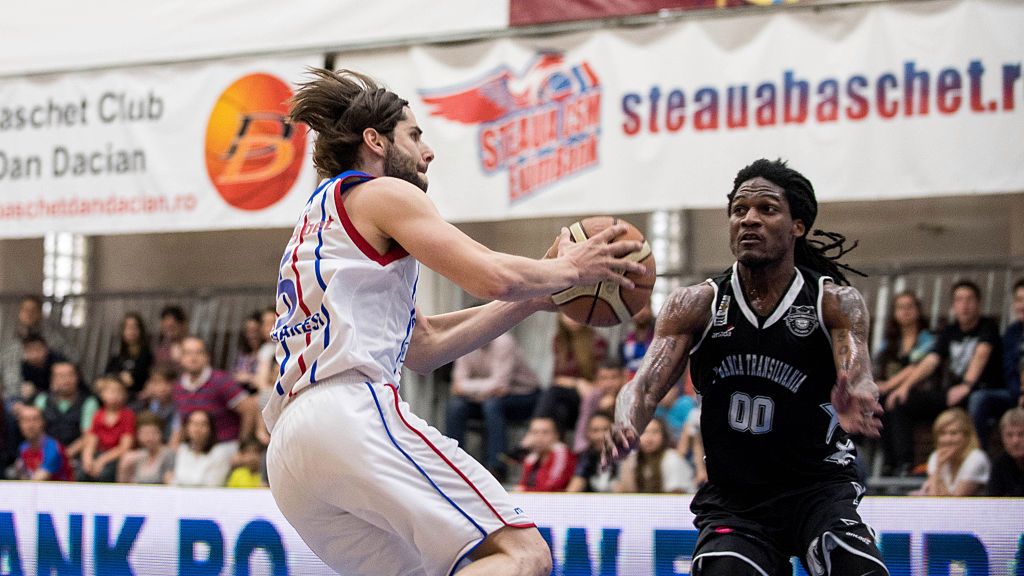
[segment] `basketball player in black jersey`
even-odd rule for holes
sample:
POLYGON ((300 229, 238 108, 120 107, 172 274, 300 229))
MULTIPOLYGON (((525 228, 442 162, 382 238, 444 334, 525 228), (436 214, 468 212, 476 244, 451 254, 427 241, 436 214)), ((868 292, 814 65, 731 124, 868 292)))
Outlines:
POLYGON ((637 374, 618 395, 615 423, 605 442, 605 461, 622 458, 633 448, 664 394, 678 381, 690 360, 692 381, 703 397, 701 424, 709 480, 691 502, 699 535, 692 564, 695 576, 727 576, 792 574, 790 556, 798 556, 810 575, 888 575, 871 530, 856 512, 865 491, 854 468, 855 450, 848 433, 879 437, 881 408, 870 370, 867 311, 860 293, 848 286, 839 266, 825 252, 837 247, 843 253, 842 236, 815 231, 833 242, 829 245, 806 238, 818 211, 811 182, 783 162, 761 159, 739 171, 729 198, 730 245, 737 262, 720 277, 673 292, 657 319, 655 337, 637 374))

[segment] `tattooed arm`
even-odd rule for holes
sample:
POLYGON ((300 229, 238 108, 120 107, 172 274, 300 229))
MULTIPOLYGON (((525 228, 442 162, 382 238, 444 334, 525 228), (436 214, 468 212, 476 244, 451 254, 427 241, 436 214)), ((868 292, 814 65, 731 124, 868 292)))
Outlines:
POLYGON ((831 335, 837 380, 831 394, 833 407, 837 410, 841 427, 849 433, 865 435, 872 438, 879 438, 882 425, 879 417, 883 410, 878 401, 879 392, 872 376, 867 342, 868 334, 868 313, 863 299, 857 290, 851 287, 826 284, 822 302, 822 311, 825 323, 831 335))
POLYGON ((623 459, 636 444, 640 434, 650 421, 657 405, 669 390, 682 376, 686 367, 690 350, 702 334, 711 318, 711 305, 715 290, 708 283, 675 290, 664 305, 656 323, 654 337, 641 366, 634 378, 624 386, 618 395, 615 407, 615 422, 606 437, 602 455, 602 463, 623 459))

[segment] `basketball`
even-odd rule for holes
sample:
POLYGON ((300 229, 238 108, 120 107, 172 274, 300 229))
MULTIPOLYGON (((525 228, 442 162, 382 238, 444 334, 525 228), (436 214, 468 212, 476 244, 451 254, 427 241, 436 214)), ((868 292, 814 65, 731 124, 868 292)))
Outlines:
POLYGON ((645 274, 627 273, 636 286, 630 290, 613 282, 600 282, 596 284, 575 286, 553 294, 552 298, 562 313, 579 322, 596 327, 607 327, 623 323, 641 310, 649 301, 656 277, 656 266, 650 245, 639 230, 628 222, 612 216, 599 216, 586 218, 569 226, 570 236, 573 242, 581 242, 612 225, 624 222, 629 229, 615 240, 635 240, 643 242, 641 250, 632 253, 626 257, 647 267, 645 274))

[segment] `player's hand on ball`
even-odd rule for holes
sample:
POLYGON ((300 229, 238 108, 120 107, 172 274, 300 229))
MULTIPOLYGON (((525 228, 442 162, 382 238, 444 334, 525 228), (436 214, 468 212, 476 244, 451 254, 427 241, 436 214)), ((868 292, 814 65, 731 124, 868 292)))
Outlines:
POLYGON ((848 378, 845 374, 840 374, 837 383, 833 388, 831 396, 832 404, 838 415, 840 426, 849 434, 860 434, 870 438, 879 438, 882 427, 880 416, 884 411, 876 396, 877 389, 873 386, 858 386, 850 388, 848 378))
POLYGON ((639 435, 633 426, 629 424, 614 423, 611 428, 606 434, 602 448, 601 461, 601 468, 606 469, 614 462, 622 461, 635 447, 638 443, 639 435))
POLYGON ((584 241, 577 243, 572 241, 568 228, 563 228, 559 237, 558 256, 568 258, 575 266, 579 274, 576 284, 589 284, 605 281, 611 281, 628 288, 634 288, 634 282, 624 275, 630 273, 642 274, 647 270, 643 265, 624 258, 624 257, 643 248, 642 242, 631 240, 612 241, 629 230, 625 224, 615 224, 588 238, 584 241))

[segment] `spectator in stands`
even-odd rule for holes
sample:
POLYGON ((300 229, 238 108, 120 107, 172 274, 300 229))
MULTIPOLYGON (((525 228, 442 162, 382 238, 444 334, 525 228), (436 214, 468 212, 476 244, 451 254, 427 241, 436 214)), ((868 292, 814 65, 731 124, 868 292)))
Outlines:
POLYGON ((203 410, 213 419, 217 433, 216 443, 232 443, 232 452, 237 451, 238 440, 252 436, 259 416, 256 399, 243 390, 227 373, 210 368, 210 360, 204 340, 190 335, 181 342, 181 362, 182 374, 175 386, 173 394, 174 402, 180 417, 184 418, 196 410, 203 410))
POLYGON ((695 491, 693 469, 672 446, 666 424, 660 418, 654 417, 639 438, 637 450, 633 452, 622 462, 615 487, 615 492, 626 493, 691 493, 695 491))
POLYGON ((160 419, 163 442, 169 442, 171 438, 172 426, 176 420, 177 412, 173 397, 174 386, 179 377, 178 373, 172 368, 168 366, 155 366, 151 371, 143 389, 136 400, 130 405, 132 410, 137 414, 148 412, 160 419))
POLYGON ((614 413, 616 396, 626 381, 626 373, 622 364, 614 359, 605 359, 595 373, 594 388, 582 401, 573 439, 573 451, 578 454, 585 452, 590 444, 587 431, 590 425, 589 420, 592 415, 598 412, 614 413))
POLYGON ((51 349, 43 335, 33 333, 24 337, 22 343, 23 349, 21 367, 22 384, 29 383, 33 386, 29 388, 22 386, 20 391, 20 402, 30 403, 37 393, 48 391, 50 387, 51 374, 52 368, 56 363, 68 360, 61 354, 51 349))
POLYGON ((19 304, 17 319, 13 339, 4 343, 0 349, 0 377, 3 387, 3 398, 6 403, 11 403, 20 396, 20 386, 23 381, 21 370, 24 338, 32 334, 43 336, 49 344, 49 348, 66 358, 74 358, 73 351, 68 346, 61 332, 56 330, 46 330, 43 325, 43 301, 41 297, 31 295, 23 298, 19 304))
POLYGON ((502 482, 507 472, 505 465, 499 458, 506 451, 507 421, 526 421, 532 413, 539 397, 539 379, 526 362, 514 337, 507 332, 480 348, 455 360, 452 375, 452 382, 447 408, 446 429, 448 436, 463 444, 468 419, 482 417, 485 436, 485 466, 502 482))
POLYGON ((608 468, 601 468, 601 451, 606 433, 610 430, 613 420, 611 414, 606 412, 594 412, 588 417, 585 435, 587 446, 584 450, 578 453, 576 468, 567 488, 566 492, 610 492, 612 488, 612 482, 617 473, 617 463, 612 463, 608 468))
POLYGON ((129 312, 123 318, 120 327, 120 341, 117 351, 108 360, 104 373, 117 375, 125 384, 130 399, 134 399, 142 389, 149 375, 154 360, 145 324, 141 316, 135 312, 129 312))
POLYGON ((143 412, 138 415, 136 422, 136 438, 138 449, 127 453, 120 460, 117 473, 117 482, 145 484, 167 484, 172 477, 174 466, 174 451, 163 442, 163 421, 157 416, 148 412, 143 412))
POLYGON ((554 364, 552 384, 541 394, 535 416, 554 418, 560 427, 565 430, 573 430, 578 419, 581 399, 587 396, 594 386, 593 381, 597 368, 607 356, 608 345, 606 340, 590 327, 576 321, 563 314, 559 314, 556 332, 553 342, 554 364))
POLYGON ((1015 282, 1012 292, 1013 300, 1013 309, 1015 320, 1007 328, 1003 336, 1003 367, 1005 382, 1011 395, 1016 398, 1019 406, 1024 408, 1024 277, 1015 282))
POLYGON ((81 481, 115 482, 120 458, 131 450, 134 442, 136 419, 135 415, 127 406, 127 390, 123 382, 115 376, 103 376, 94 381, 94 388, 98 393, 103 404, 95 414, 89 431, 85 434, 84 445, 82 453, 81 481))
POLYGON ((253 437, 241 443, 238 452, 233 460, 235 465, 230 474, 226 486, 232 488, 257 488, 267 486, 263 481, 263 468, 264 448, 262 444, 253 437))
POLYGON ((0 479, 7 477, 6 473, 18 456, 17 434, 14 424, 14 420, 9 414, 2 404, 0 404, 0 479))
POLYGON ((182 342, 188 332, 188 320, 183 308, 177 305, 168 305, 160 311, 160 330, 154 353, 154 363, 177 367, 180 360, 182 342))
POLYGON ((1024 408, 1016 407, 1006 412, 1001 419, 999 425, 1002 443, 1005 453, 999 456, 994 462, 987 492, 989 496, 1001 496, 1024 497, 1024 408))
POLYGON ((636 374, 645 355, 648 347, 653 338, 655 318, 649 304, 641 309, 632 319, 633 329, 626 337, 620 347, 620 354, 625 367, 627 380, 636 374))
POLYGON ((258 353, 264 342, 264 335, 259 313, 255 312, 245 320, 239 335, 238 350, 231 374, 234 380, 240 385, 251 392, 257 392, 256 377, 259 362, 258 353))
POLYGON ((655 409, 655 416, 661 418, 666 427, 671 444, 675 445, 679 441, 683 427, 691 410, 696 406, 696 394, 693 390, 693 386, 689 376, 689 369, 687 368, 682 379, 667 392, 655 409))
POLYGON ((694 468, 694 477, 693 484, 695 488, 700 488, 707 480, 707 472, 704 460, 704 451, 701 433, 700 423, 701 407, 699 395, 695 405, 688 414, 682 428, 677 448, 678 453, 694 468))
POLYGON ((170 483, 181 486, 223 486, 231 469, 231 461, 237 449, 237 442, 217 442, 217 433, 215 421, 210 414, 203 410, 194 410, 186 415, 182 431, 183 440, 176 451, 174 469, 170 483))
POLYGON ((59 442, 45 433, 43 415, 39 409, 33 406, 25 406, 19 410, 18 421, 20 430, 24 440, 20 447, 18 461, 16 465, 18 479, 40 481, 51 480, 72 481, 72 469, 63 447, 59 442))
POLYGON ((77 367, 70 362, 64 361, 55 364, 52 369, 50 392, 37 395, 34 405, 42 411, 45 423, 46 432, 64 446, 67 457, 73 461, 80 457, 84 444, 84 434, 88 431, 99 408, 99 402, 94 396, 85 394, 80 385, 80 377, 77 367))
POLYGON ((529 452, 523 463, 522 475, 515 490, 533 492, 560 492, 566 489, 575 470, 576 458, 567 445, 561 441, 561 432, 556 421, 550 417, 537 416, 532 419, 526 435, 521 442, 521 447, 529 452))
POLYGON ((916 386, 945 363, 946 384, 943 388, 947 407, 966 406, 973 421, 982 446, 986 445, 995 422, 1012 403, 1012 399, 1003 381, 1001 342, 996 321, 980 314, 981 295, 979 286, 968 280, 959 280, 951 289, 954 320, 941 333, 933 349, 919 364, 909 382, 909 386, 916 386))
POLYGON ((916 382, 913 378, 920 362, 934 349, 935 337, 927 328, 928 324, 917 296, 911 292, 902 292, 893 299, 888 320, 885 326, 884 337, 875 353, 875 374, 886 412, 883 416, 882 444, 888 474, 906 475, 914 466, 914 445, 913 432, 916 426, 923 423, 930 425, 946 405, 945 395, 932 376, 916 382))
POLYGON ((928 496, 971 496, 983 494, 990 475, 990 461, 984 452, 980 450, 977 434, 968 414, 962 408, 951 408, 941 413, 936 420, 933 427, 936 448, 928 460, 928 477, 921 489, 913 494, 928 496))
POLYGON ((268 307, 261 311, 260 316, 261 328, 264 340, 257 353, 257 373, 255 377, 256 387, 261 390, 271 390, 277 378, 276 364, 276 354, 277 344, 272 338, 272 334, 276 326, 277 316, 274 307, 268 307))

